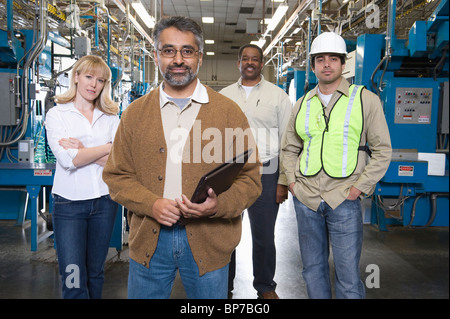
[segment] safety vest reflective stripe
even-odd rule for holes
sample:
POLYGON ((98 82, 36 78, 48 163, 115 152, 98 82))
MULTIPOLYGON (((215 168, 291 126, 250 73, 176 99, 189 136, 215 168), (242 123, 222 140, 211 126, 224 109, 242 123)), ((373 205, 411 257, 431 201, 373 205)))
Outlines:
MULTIPOLYGON (((305 121, 305 132, 309 139, 306 152, 306 166, 304 170, 306 175, 308 170, 308 166, 309 160, 310 149, 312 138, 312 137, 309 131, 309 120, 305 121)), ((309 119, 310 117, 310 107, 311 99, 308 99, 307 101, 306 118, 309 119)))
POLYGON ((355 97, 359 87, 355 85, 355 87, 352 91, 348 105, 345 118, 344 127, 343 151, 342 173, 342 176, 346 176, 347 165, 348 157, 348 139, 349 129, 350 117, 351 115, 355 97))
POLYGON ((343 94, 332 108, 329 115, 329 122, 325 117, 321 102, 317 96, 310 98, 305 97, 296 118, 296 128, 297 134, 301 137, 304 142, 304 148, 300 160, 300 172, 306 176, 313 176, 323 169, 329 176, 337 178, 347 177, 351 175, 356 168, 358 155, 358 151, 363 125, 363 114, 360 93, 364 86, 359 86, 351 85, 349 89, 350 94, 349 98, 343 94))

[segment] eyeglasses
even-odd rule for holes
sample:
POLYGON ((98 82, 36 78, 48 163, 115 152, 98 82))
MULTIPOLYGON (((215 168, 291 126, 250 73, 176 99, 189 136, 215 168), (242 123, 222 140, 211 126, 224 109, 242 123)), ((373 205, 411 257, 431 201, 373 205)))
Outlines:
POLYGON ((179 50, 177 50, 173 48, 167 47, 169 48, 164 48, 160 50, 159 50, 162 56, 168 58, 174 58, 177 54, 177 52, 180 52, 183 58, 192 58, 200 51, 189 48, 183 48, 179 50))

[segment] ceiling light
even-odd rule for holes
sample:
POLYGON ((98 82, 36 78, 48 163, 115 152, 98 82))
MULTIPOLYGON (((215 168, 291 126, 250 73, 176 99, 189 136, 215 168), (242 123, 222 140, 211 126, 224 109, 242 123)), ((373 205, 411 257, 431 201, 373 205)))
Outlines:
POLYGON ((206 52, 206 55, 211 56, 215 55, 215 52, 206 52))
POLYGON ((216 42, 213 40, 205 40, 205 44, 213 44, 216 42))
POLYGON ((284 2, 284 0, 272 0, 272 2, 284 2))
POLYGON ((155 19, 151 16, 150 16, 145 8, 142 3, 138 0, 139 1, 133 1, 131 4, 136 13, 137 13, 148 28, 153 28, 155 25, 155 19))
POLYGON ((291 36, 297 34, 301 29, 302 28, 298 27, 292 32, 291 36))
POLYGON ((260 47, 261 48, 263 47, 266 41, 264 38, 259 39, 261 40, 255 41, 251 41, 251 44, 254 44, 260 47))
POLYGON ((214 23, 214 17, 203 17, 202 20, 203 23, 214 23))
POLYGON ((279 5, 273 16, 271 21, 268 25, 267 27, 267 31, 273 31, 277 26, 281 20, 283 18, 289 7, 286 5, 279 5))

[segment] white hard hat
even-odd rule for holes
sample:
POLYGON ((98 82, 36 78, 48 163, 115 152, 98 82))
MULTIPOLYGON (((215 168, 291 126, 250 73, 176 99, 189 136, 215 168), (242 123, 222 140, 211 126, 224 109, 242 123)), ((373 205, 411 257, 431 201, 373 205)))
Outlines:
POLYGON ((314 39, 311 45, 311 49, 309 55, 315 55, 321 53, 334 53, 346 55, 347 54, 346 45, 344 40, 341 36, 336 33, 332 32, 323 32, 318 36, 314 39))

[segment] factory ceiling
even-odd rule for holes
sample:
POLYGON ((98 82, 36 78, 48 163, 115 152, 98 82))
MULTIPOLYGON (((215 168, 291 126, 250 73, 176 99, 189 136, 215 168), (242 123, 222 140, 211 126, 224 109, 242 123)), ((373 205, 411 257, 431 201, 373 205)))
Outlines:
MULTIPOLYGON (((213 44, 205 44, 205 51, 215 55, 208 59, 235 59, 240 46, 252 41, 265 40, 263 48, 266 59, 280 55, 287 59, 290 55, 297 55, 300 59, 306 55, 309 39, 315 37, 320 31, 336 31, 349 40, 355 40, 358 35, 369 33, 386 34, 390 0, 286 0, 281 2, 266 0, 140 0, 149 13, 157 20, 163 16, 176 15, 188 16, 199 22, 203 27, 206 40, 214 40, 213 44), (267 32, 268 25, 261 22, 271 18, 278 8, 287 5, 287 10, 273 31, 267 32), (201 22, 204 17, 215 18, 213 23, 201 22)), ((107 29, 109 24, 111 37, 109 42, 113 61, 119 61, 124 53, 128 56, 138 55, 145 51, 150 57, 153 48, 151 36, 152 29, 145 26, 139 15, 133 8, 130 0, 67 1, 49 0, 49 29, 57 32, 66 37, 83 35, 93 38, 93 49, 104 55, 107 50, 108 36, 107 29), (72 12, 71 7, 74 3, 78 6, 80 19, 78 29, 68 23, 72 12)), ((433 11, 439 4, 440 0, 396 0, 395 30, 398 39, 406 39, 410 28, 416 20, 427 20, 433 11)), ((35 28, 36 24, 35 20, 37 1, 14 0, 14 29, 35 28)), ((0 27, 6 30, 6 17, 5 0, 0 5, 0 27)))
MULTIPOLYGON (((317 25, 320 17, 322 31, 336 31, 342 34, 345 38, 354 39, 360 34, 371 33, 385 33, 389 1, 385 0, 372 1, 366 0, 324 0, 320 2, 313 0, 291 0, 279 2, 274 2, 270 0, 234 0, 230 1, 222 0, 159 0, 163 15, 179 15, 188 16, 201 23, 203 17, 214 17, 214 24, 203 23, 205 38, 214 40, 214 45, 206 46, 206 50, 211 50, 217 57, 224 58, 230 56, 234 59, 240 46, 251 41, 260 40, 267 26, 259 24, 259 34, 249 33, 247 27, 249 20, 254 20, 259 22, 272 17, 272 13, 281 5, 288 4, 288 9, 285 15, 276 28, 266 36, 265 50, 274 40, 276 45, 282 42, 289 51, 300 45, 305 50, 305 44, 309 28, 309 17, 313 18, 311 22, 312 38, 317 34, 317 25), (380 21, 374 21, 378 9, 380 21), (285 25, 289 20, 292 16, 291 24, 285 25), (372 13, 373 17, 369 17, 372 13), (300 31, 296 28, 300 27, 300 31)), ((412 24, 417 20, 427 20, 440 1, 422 0, 397 0, 396 36, 400 39, 405 39, 412 24)), ((144 1, 145 5, 151 1, 144 1)))

